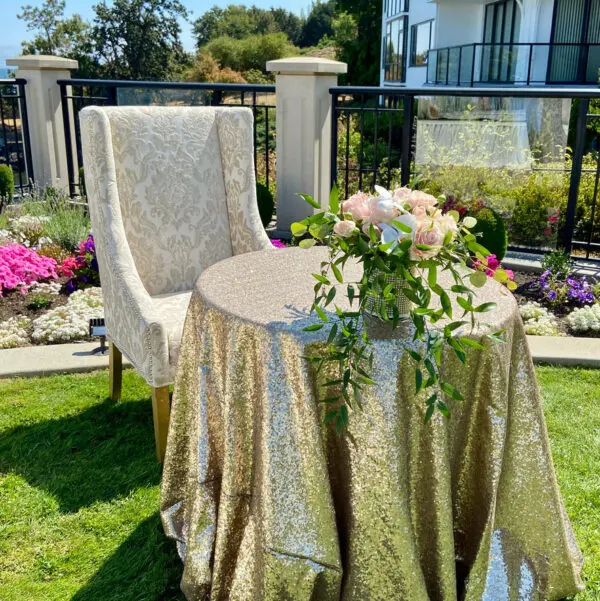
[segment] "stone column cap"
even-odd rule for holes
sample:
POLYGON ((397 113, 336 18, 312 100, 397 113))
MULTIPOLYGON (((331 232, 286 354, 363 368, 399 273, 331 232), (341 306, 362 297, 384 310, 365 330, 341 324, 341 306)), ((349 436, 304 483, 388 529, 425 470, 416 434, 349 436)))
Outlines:
POLYGON ((49 55, 23 55, 14 58, 10 58, 5 61, 7 66, 13 66, 25 70, 70 70, 78 68, 78 61, 73 59, 49 55))
POLYGON ((311 57, 293 57, 269 61, 267 61, 266 70, 283 74, 302 75, 332 75, 336 74, 347 73, 347 63, 323 58, 311 57))

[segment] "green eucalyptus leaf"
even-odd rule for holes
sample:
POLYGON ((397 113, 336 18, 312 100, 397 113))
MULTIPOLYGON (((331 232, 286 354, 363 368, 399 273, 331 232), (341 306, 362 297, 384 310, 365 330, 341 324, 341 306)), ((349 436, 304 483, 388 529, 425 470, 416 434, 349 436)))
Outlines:
POLYGON ((324 324, 320 323, 318 324, 313 324, 303 328, 303 331, 308 332, 313 332, 322 329, 324 324))
POLYGON ((459 401, 465 400, 461 393, 456 390, 452 385, 447 382, 440 382, 440 387, 442 391, 453 399, 459 401))
POLYGON ((463 345, 480 350, 484 350, 485 347, 480 343, 470 338, 466 337, 462 337, 461 339, 460 337, 460 341, 463 345))
POLYGON ((321 207, 317 201, 311 196, 307 194, 299 193, 297 195, 302 198, 311 206, 316 209, 321 209, 321 207))
POLYGON ((330 193, 329 201, 330 207, 330 211, 335 214, 338 214, 340 209, 339 194, 339 187, 335 183, 330 193))
POLYGON ((319 282, 326 285, 331 285, 331 284, 328 278, 320 274, 312 273, 313 277, 319 282))
POLYGON ((291 231, 294 236, 298 237, 302 236, 307 232, 307 228, 306 225, 300 222, 296 222, 291 224, 291 231))
POLYGON ((342 274, 340 270, 335 264, 331 264, 331 268, 334 275, 336 279, 339 283, 343 283, 343 278, 342 274))
POLYGON ((315 305, 315 309, 320 319, 326 324, 329 320, 326 314, 323 310, 319 305, 315 305))
POLYGON ((422 372, 418 367, 415 372, 415 377, 416 393, 420 392, 423 386, 423 374, 422 372))
POLYGON ((476 271, 470 274, 469 279, 472 285, 478 288, 484 287, 487 282, 488 276, 484 272, 480 271, 476 271))
POLYGON ((299 246, 304 249, 307 249, 313 247, 316 243, 317 242, 313 239, 307 239, 300 241, 299 246))
POLYGON ((489 303, 484 303, 474 308, 474 311, 478 313, 488 312, 494 310, 496 307, 496 303, 492 302, 487 302, 489 303))

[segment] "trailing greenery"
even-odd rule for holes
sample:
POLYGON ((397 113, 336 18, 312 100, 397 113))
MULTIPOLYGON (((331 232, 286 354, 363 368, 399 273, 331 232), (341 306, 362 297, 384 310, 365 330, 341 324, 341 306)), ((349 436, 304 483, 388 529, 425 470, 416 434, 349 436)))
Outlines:
POLYGON ((498 213, 489 208, 484 208, 473 215, 477 219, 477 223, 471 230, 472 233, 478 235, 478 241, 493 254, 495 255, 498 261, 502 261, 506 254, 508 242, 508 236, 506 227, 502 218, 498 213))
POLYGON ((14 175, 10 165, 0 164, 0 212, 1 214, 5 206, 12 202, 15 188, 14 183, 14 175))

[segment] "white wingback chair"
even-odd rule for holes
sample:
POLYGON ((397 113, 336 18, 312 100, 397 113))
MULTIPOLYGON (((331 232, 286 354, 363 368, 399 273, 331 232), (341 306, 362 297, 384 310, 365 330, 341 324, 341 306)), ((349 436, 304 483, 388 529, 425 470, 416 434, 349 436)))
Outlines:
POLYGON ((152 388, 152 400, 157 452, 160 461, 164 455, 170 408, 169 386, 174 379, 184 319, 195 280, 204 269, 226 257, 273 247, 262 226, 257 206, 253 152, 253 117, 250 109, 226 107, 87 107, 80 112, 81 135, 86 187, 103 291, 107 336, 110 342, 110 396, 118 401, 121 391, 121 352, 127 357, 152 388))

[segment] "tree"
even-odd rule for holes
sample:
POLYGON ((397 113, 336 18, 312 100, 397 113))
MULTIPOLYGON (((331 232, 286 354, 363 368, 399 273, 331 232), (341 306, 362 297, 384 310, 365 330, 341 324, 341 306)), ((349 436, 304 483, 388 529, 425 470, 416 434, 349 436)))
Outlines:
MULTIPOLYGON (((57 43, 56 32, 64 16, 65 0, 46 0, 41 7, 36 7, 29 5, 21 7, 22 13, 17 15, 18 19, 25 21, 27 30, 38 32, 34 39, 35 45, 42 54, 55 54, 57 43)), ((28 42, 23 42, 24 47, 28 42)))
MULTIPOLYGON (((337 0, 337 8, 351 16, 356 25, 357 35, 354 40, 345 38, 341 43, 340 59, 348 63, 348 81, 355 85, 379 85, 380 68, 381 30, 382 0, 337 0)), ((345 23, 344 28, 349 24, 345 23)))
POLYGON ((77 14, 64 19, 64 12, 65 4, 64 0, 45 0, 41 7, 23 6, 18 18, 26 22, 27 30, 37 32, 33 39, 22 42, 23 54, 46 54, 72 58, 78 61, 79 67, 74 76, 79 77, 92 77, 98 75, 98 64, 91 55, 90 30, 90 25, 77 14))
POLYGON ((147 80, 167 79, 188 60, 180 40, 181 30, 178 19, 187 17, 187 11, 179 0, 116 0, 109 6, 105 2, 94 6, 95 14, 91 35, 93 47, 103 66, 105 76, 118 79, 147 80))
POLYGON ((300 35, 303 21, 300 17, 282 8, 266 10, 253 6, 249 7, 231 4, 224 9, 214 6, 194 21, 193 32, 196 39, 196 44, 199 49, 215 39, 222 37, 227 37, 235 39, 243 39, 252 35, 263 35, 271 33, 285 33, 293 43, 296 43, 300 35))
POLYGON ((264 73, 266 62, 289 56, 294 52, 294 48, 290 43, 286 35, 281 32, 261 35, 253 35, 240 40, 225 36, 213 40, 202 49, 217 61, 222 69, 228 67, 235 71, 245 72, 251 70, 260 70, 264 73))
POLYGON ((311 11, 306 20, 303 26, 299 41, 301 47, 315 46, 326 36, 330 37, 334 34, 332 24, 336 8, 335 0, 329 0, 326 2, 318 1, 312 5, 311 11))

